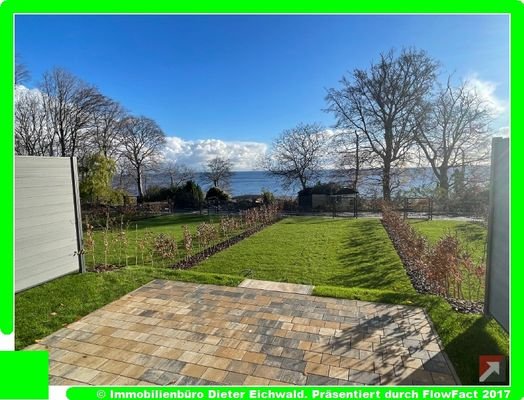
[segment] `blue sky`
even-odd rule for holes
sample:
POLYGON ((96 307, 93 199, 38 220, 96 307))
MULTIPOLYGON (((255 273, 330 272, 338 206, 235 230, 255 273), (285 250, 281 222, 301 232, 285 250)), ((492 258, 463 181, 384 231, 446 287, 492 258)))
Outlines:
POLYGON ((119 101, 132 113, 154 118, 171 139, 168 143, 172 156, 186 162, 201 162, 213 151, 235 156, 238 169, 249 169, 249 162, 259 153, 284 129, 292 127, 299 122, 321 122, 328 126, 334 123, 332 116, 323 112, 325 88, 336 87, 341 76, 357 67, 367 67, 383 50, 413 46, 425 50, 442 63, 442 77, 452 72, 456 78, 471 78, 501 109, 493 128, 498 129, 508 125, 508 96, 509 18, 504 16, 185 16, 16 16, 16 50, 32 73, 32 80, 28 86, 36 86, 43 72, 55 66, 63 67, 86 81, 95 85, 105 94, 119 101))

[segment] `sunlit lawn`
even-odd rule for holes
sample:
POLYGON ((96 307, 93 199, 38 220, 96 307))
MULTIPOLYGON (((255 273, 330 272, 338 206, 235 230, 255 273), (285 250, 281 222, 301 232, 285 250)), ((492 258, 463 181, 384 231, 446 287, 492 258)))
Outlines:
POLYGON ((399 258, 387 235, 378 219, 340 219, 309 217, 292 217, 267 228, 246 240, 208 259, 194 269, 203 272, 223 273, 246 276, 257 279, 310 284, 397 290, 402 292, 413 293, 413 289, 399 258))

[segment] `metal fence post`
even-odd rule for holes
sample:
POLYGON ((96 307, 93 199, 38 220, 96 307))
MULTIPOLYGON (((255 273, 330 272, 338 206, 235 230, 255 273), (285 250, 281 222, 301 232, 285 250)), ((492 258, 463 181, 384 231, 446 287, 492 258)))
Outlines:
POLYGON ((82 273, 86 272, 83 242, 83 231, 82 226, 81 207, 79 189, 78 170, 77 165, 77 161, 76 157, 70 157, 72 187, 74 207, 75 215, 75 219, 77 242, 77 253, 79 264, 79 272, 82 273))

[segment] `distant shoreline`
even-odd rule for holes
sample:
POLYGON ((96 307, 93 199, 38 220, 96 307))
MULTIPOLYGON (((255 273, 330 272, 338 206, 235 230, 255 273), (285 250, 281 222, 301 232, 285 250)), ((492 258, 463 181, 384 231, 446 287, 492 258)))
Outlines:
MULTIPOLYGON (((295 197, 300 189, 298 183, 287 190, 283 189, 279 179, 263 171, 256 170, 254 171, 233 171, 228 192, 234 197, 251 195, 255 196, 261 194, 263 189, 268 190, 278 197, 295 197)), ((430 167, 408 167, 403 170, 399 189, 404 191, 418 187, 429 187, 437 183, 430 167)), ((362 180, 358 188, 362 196, 373 197, 380 197, 382 192, 380 181, 380 173, 376 170, 367 169, 361 172, 362 180)), ((145 190, 152 186, 166 187, 170 185, 169 178, 156 174, 146 174, 143 180, 145 190)), ((480 180, 489 182, 489 165, 483 165, 474 167, 475 172, 481 176, 480 180)), ((132 195, 136 195, 136 184, 132 177, 125 177, 124 188, 132 195)), ((211 186, 205 179, 203 173, 196 173, 195 182, 200 185, 203 191, 207 191, 211 186)), ((322 170, 321 175, 321 182, 337 181, 333 175, 336 170, 322 170)), ((119 179, 115 177, 113 186, 118 186, 119 179)), ((314 181, 312 185, 318 183, 314 181)))

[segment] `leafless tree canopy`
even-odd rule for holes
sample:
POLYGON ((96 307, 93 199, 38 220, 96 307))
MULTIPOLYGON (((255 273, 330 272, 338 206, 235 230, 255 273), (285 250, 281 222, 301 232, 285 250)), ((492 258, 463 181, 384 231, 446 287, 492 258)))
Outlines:
POLYGON ((332 178, 336 181, 348 186, 358 191, 358 185, 362 182, 364 177, 362 171, 366 167, 368 168, 374 164, 373 159, 373 153, 368 145, 363 133, 355 130, 350 131, 342 130, 333 138, 330 153, 334 162, 334 169, 332 173, 332 178))
POLYGON ((21 57, 17 54, 15 57, 15 85, 22 85, 26 83, 30 78, 30 74, 29 70, 25 64, 21 61, 21 57))
POLYGON ((233 165, 231 161, 228 159, 217 157, 211 160, 207 163, 207 167, 204 173, 204 177, 216 187, 227 189, 230 184, 230 180, 232 176, 232 169, 233 165))
POLYGON ((122 106, 117 102, 104 96, 98 109, 93 110, 91 126, 85 133, 84 141, 90 145, 95 153, 100 153, 109 158, 118 159, 121 152, 122 130, 121 122, 126 118, 126 114, 122 106))
POLYGON ((390 200, 392 185, 390 177, 393 168, 402 167, 414 142, 416 135, 423 124, 428 112, 428 97, 435 81, 438 64, 423 51, 408 49, 403 51, 397 56, 393 50, 381 55, 379 61, 371 65, 368 70, 357 69, 348 77, 342 77, 340 89, 329 89, 327 94, 328 110, 334 114, 341 126, 362 132, 370 148, 380 161, 382 172, 382 186, 384 199, 390 200))
POLYGON ((56 68, 44 74, 40 87, 43 97, 43 102, 49 125, 54 139, 57 143, 59 155, 64 156, 72 156, 76 155, 80 135, 84 130, 89 128, 92 122, 92 117, 104 103, 104 98, 95 87, 88 85, 72 74, 64 70, 56 68))
POLYGON ((171 160, 167 161, 160 166, 160 173, 169 179, 171 187, 177 187, 182 185, 187 181, 195 179, 196 173, 194 170, 183 164, 178 163, 171 160))
POLYGON ((17 91, 15 101, 15 153, 19 155, 45 156, 51 154, 52 138, 47 126, 47 120, 42 97, 40 91, 32 91, 25 89, 21 89, 17 91))
POLYGON ((446 87, 440 87, 432 106, 430 117, 425 126, 416 137, 417 143, 428 161, 441 188, 446 196, 450 187, 449 176, 450 170, 458 167, 462 168, 468 165, 472 165, 487 160, 489 156, 489 125, 491 121, 490 107, 466 81, 453 88, 449 78, 446 87))
POLYGON ((123 149, 123 156, 133 168, 135 179, 137 186, 139 200, 143 199, 143 184, 142 180, 145 169, 157 163, 161 155, 166 141, 164 132, 161 129, 153 120, 145 117, 127 117, 121 123, 121 127, 123 134, 123 139, 122 143, 123 149))
POLYGON ((285 187, 289 187, 294 183, 299 182, 302 189, 305 189, 310 182, 319 177, 321 171, 324 165, 324 158, 326 154, 327 146, 327 138, 325 132, 325 128, 318 124, 303 124, 301 123, 294 128, 283 131, 279 138, 274 142, 269 153, 263 162, 264 169, 273 175, 279 177, 285 187))

